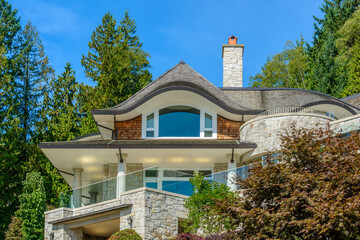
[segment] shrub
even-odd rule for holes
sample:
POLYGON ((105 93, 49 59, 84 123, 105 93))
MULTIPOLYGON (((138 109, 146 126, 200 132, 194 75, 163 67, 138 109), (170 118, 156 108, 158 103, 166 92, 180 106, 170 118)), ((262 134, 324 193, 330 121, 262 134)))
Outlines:
POLYGON ((136 233, 136 231, 132 229, 126 229, 119 231, 113 234, 108 240, 142 240, 142 239, 138 233, 136 233))
POLYGON ((176 237, 175 237, 171 240, 203 240, 205 239, 195 234, 187 233, 180 233, 182 234, 177 234, 176 237))
POLYGON ((206 237, 205 240, 234 240, 238 239, 236 235, 237 234, 231 233, 222 233, 220 234, 213 234, 206 237))

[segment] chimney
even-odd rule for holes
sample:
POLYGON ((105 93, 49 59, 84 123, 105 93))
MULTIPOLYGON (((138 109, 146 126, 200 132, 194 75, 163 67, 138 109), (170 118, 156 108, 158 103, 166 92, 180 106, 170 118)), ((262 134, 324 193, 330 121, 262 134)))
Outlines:
POLYGON ((223 44, 222 47, 223 69, 223 87, 243 87, 243 60, 244 44, 237 44, 237 37, 232 36, 228 38, 228 44, 223 44))

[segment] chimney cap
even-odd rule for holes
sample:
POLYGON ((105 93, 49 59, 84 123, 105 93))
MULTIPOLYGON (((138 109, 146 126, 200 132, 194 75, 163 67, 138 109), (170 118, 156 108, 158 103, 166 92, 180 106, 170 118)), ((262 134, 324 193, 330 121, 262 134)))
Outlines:
POLYGON ((228 40, 228 44, 232 45, 236 45, 237 43, 237 37, 233 35, 234 36, 229 37, 228 40))

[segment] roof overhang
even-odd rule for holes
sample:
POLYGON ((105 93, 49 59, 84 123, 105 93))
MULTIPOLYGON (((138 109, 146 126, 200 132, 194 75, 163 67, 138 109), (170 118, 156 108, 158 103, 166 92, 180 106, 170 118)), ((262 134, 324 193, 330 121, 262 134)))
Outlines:
POLYGON ((200 140, 196 139, 168 140, 126 140, 108 141, 104 140, 100 141, 78 141, 47 143, 41 143, 39 146, 48 158, 59 171, 71 187, 73 182, 73 178, 72 174, 74 168, 83 168, 83 185, 89 184, 103 180, 104 165, 113 163, 117 164, 119 156, 119 149, 121 149, 121 154, 127 154, 126 163, 142 163, 144 168, 155 166, 159 166, 172 169, 176 168, 213 167, 215 163, 227 163, 230 159, 233 148, 236 160, 240 160, 241 156, 257 147, 254 143, 241 142, 237 140, 200 140))

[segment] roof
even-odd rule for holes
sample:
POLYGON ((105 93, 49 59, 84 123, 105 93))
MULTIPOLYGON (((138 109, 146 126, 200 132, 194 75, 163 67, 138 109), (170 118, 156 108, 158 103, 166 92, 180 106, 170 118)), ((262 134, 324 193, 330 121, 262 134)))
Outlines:
POLYGON ((123 114, 129 112, 157 95, 167 91, 178 90, 184 90, 194 92, 206 98, 217 105, 230 112, 240 114, 258 114, 263 110, 249 107, 245 104, 241 104, 228 95, 226 94, 197 72, 188 65, 182 61, 166 72, 158 78, 128 99, 115 107, 103 109, 97 109, 91 112, 94 115, 102 115, 123 114))
POLYGON ((80 141, 52 142, 40 143, 39 146, 42 149, 66 149, 92 149, 96 148, 101 149, 145 149, 154 148, 158 149, 177 148, 191 149, 202 148, 219 148, 217 149, 226 148, 256 148, 257 144, 253 143, 236 140, 228 140, 206 139, 150 139, 146 140, 100 140, 80 141))
POLYGON ((309 90, 289 88, 234 88, 230 87, 224 88, 218 88, 200 74, 193 69, 187 64, 182 61, 179 63, 125 101, 114 107, 103 109, 97 109, 92 112, 93 115, 104 115, 123 114, 131 111, 150 99, 164 92, 175 90, 184 90, 196 93, 202 96, 231 113, 250 115, 255 115, 263 111, 287 107, 306 107, 318 104, 334 104, 345 108, 354 114, 360 111, 359 107, 353 107, 350 103, 325 94, 309 90))
POLYGON ((346 97, 342 98, 341 100, 350 104, 358 108, 360 108, 360 93, 359 93, 346 97))
POLYGON ((342 99, 338 99, 334 97, 318 92, 303 89, 287 88, 255 88, 251 87, 237 88, 219 88, 228 95, 232 97, 235 101, 240 102, 247 103, 250 108, 254 108, 258 109, 269 110, 288 107, 307 107, 312 106, 318 104, 332 104, 340 106, 345 108, 354 114, 360 112, 359 108, 350 104, 342 99))

